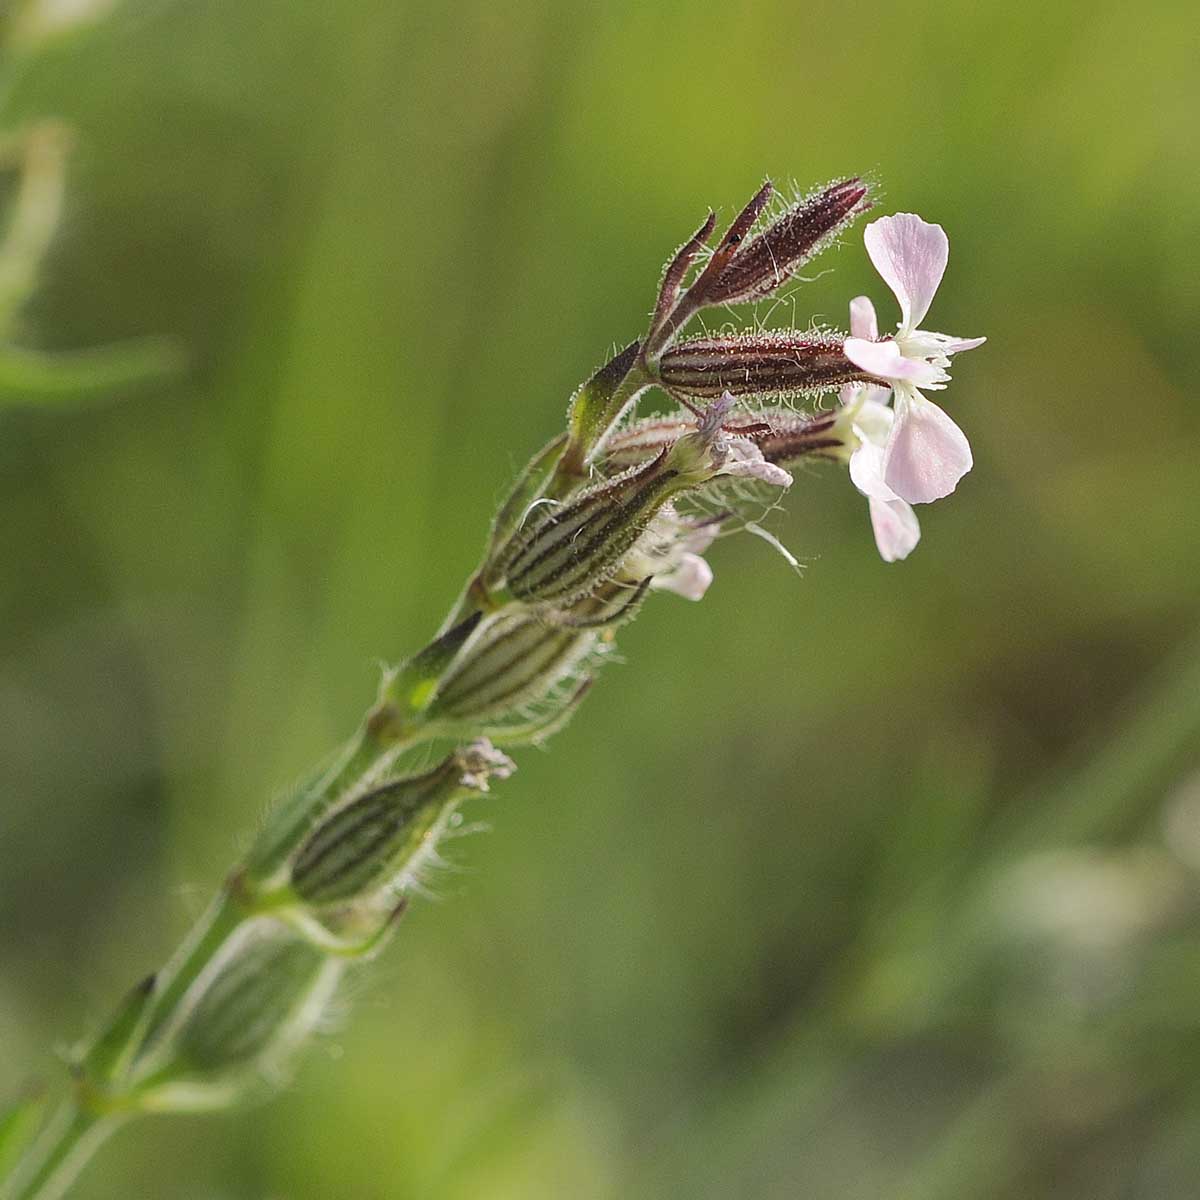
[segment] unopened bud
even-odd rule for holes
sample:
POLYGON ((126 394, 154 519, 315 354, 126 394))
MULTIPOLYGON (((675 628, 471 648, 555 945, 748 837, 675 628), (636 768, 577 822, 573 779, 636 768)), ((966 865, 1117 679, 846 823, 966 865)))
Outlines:
POLYGON ((343 965, 275 918, 264 916, 245 921, 230 935, 181 1002, 178 1015, 159 1039, 156 1050, 137 1064, 131 1081, 139 1106, 148 1111, 186 1111, 226 1107, 247 1091, 277 1077, 296 1048, 317 1027, 340 977, 343 965))
MULTIPOLYGON (((809 414, 784 407, 769 407, 730 413, 724 418, 723 428, 726 433, 753 442, 767 462, 784 466, 807 457, 838 457, 849 440, 841 407, 809 414)), ((656 455, 683 435, 696 429, 697 417, 682 411, 674 416, 653 417, 634 423, 613 438, 606 450, 605 462, 616 468, 627 468, 656 455)))
POLYGON ((669 498, 695 481, 706 453, 699 444, 683 455, 675 453, 687 438, 653 461, 588 490, 561 504, 543 504, 534 508, 493 569, 487 588, 523 601, 565 607, 590 594, 615 575, 625 555, 669 498))
POLYGON ((727 391, 735 395, 812 395, 868 378, 843 352, 843 337, 835 333, 773 332, 698 338, 679 343, 664 352, 659 363, 659 376, 664 387, 673 392, 695 397, 717 397, 727 391))
POLYGON ((594 636, 579 629, 549 624, 524 612, 506 612, 487 618, 444 677, 424 716, 432 723, 472 722, 500 717, 544 697, 573 672, 594 647, 594 636))
POLYGON ((847 437, 840 409, 805 414, 783 409, 760 413, 760 427, 750 435, 767 461, 783 466, 796 463, 805 458, 841 456, 846 451, 847 437))
POLYGON ((409 868, 428 832, 449 809, 472 791, 487 791, 489 777, 506 778, 514 768, 512 762, 483 739, 453 753, 430 772, 388 782, 331 813, 313 832, 299 850, 291 865, 291 890, 305 903, 316 908, 367 898, 391 884, 409 868))
POLYGON ((740 251, 705 289, 704 302, 713 305, 758 300, 770 295, 800 270, 859 215, 871 207, 869 188, 857 177, 832 185, 793 204, 786 213, 745 244, 740 251))

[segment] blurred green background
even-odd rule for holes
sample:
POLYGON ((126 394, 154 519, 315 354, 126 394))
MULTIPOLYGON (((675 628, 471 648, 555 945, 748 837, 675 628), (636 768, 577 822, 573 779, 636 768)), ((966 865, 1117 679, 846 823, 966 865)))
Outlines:
MULTIPOLYGON (((52 1051, 91 1028, 128 984, 164 959, 256 825, 268 798, 349 733, 373 694, 378 667, 424 642, 474 563, 492 507, 520 462, 558 428, 572 387, 644 322, 662 261, 713 203, 730 213, 766 175, 807 185, 867 170, 884 184, 883 211, 914 210, 948 228, 952 258, 931 326, 990 342, 959 361, 946 404, 972 437, 977 465, 952 499, 920 511, 926 538, 907 564, 883 566, 871 542, 865 504, 836 469, 801 474, 776 531, 806 565, 800 579, 755 538, 715 547, 716 583, 701 606, 661 597, 630 630, 579 720, 469 816, 495 829, 455 845, 456 862, 374 969, 355 979, 336 1021, 281 1100, 247 1114, 141 1123, 104 1149, 77 1189, 80 1199, 604 1197, 1193 1198, 1200 1192, 1200 423, 1190 383, 1200 369, 1198 32, 1192 4, 1047 3, 639 3, 131 0, 94 25, 8 49, 3 128, 56 114, 76 128, 64 219, 13 337, 44 352, 173 334, 190 356, 176 382, 51 406, 6 393, 0 434, 0 1100, 60 1070, 52 1051)), ((866 290, 896 319, 855 232, 795 292, 797 317, 843 324, 847 299, 866 290)))

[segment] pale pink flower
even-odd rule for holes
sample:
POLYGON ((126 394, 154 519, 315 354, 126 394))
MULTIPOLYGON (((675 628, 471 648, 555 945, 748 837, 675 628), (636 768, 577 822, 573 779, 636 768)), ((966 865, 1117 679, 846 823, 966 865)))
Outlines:
POLYGON ((864 237, 870 259, 901 305, 901 317, 895 337, 880 340, 873 306, 867 297, 859 297, 851 304, 852 336, 845 341, 845 354, 856 366, 891 385, 895 398, 895 418, 882 455, 881 478, 894 494, 909 503, 926 503, 950 494, 973 464, 969 443, 956 422, 917 389, 941 390, 947 382, 950 355, 982 345, 986 338, 964 339, 920 329, 948 262, 948 240, 942 228, 908 212, 880 219, 867 226, 864 237))
MULTIPOLYGON (((869 385, 849 385, 842 389, 841 398, 856 446, 849 458, 850 477, 856 487, 868 500, 870 518, 878 551, 885 562, 892 562, 907 558, 920 539, 920 526, 912 506, 893 491, 883 479, 883 463, 885 447, 894 425, 895 414, 887 404, 888 389, 869 385)), ((851 319, 854 329, 856 314, 852 304, 851 319)))
POLYGON ((702 599, 713 579, 713 571, 703 555, 718 535, 721 523, 715 519, 698 523, 680 517, 672 506, 668 505, 656 517, 643 537, 626 558, 624 568, 626 574, 636 578, 650 577, 650 589, 671 592, 693 602, 702 599))
POLYGON ((673 567, 667 571, 652 577, 650 585, 652 589, 670 591, 688 600, 697 601, 703 598, 713 579, 713 572, 706 559, 696 553, 684 552, 673 567))

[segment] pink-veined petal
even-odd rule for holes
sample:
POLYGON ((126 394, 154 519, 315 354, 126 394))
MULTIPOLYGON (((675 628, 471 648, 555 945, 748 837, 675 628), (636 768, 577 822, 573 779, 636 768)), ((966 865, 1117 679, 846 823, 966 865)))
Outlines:
POLYGON ((859 296, 852 300, 849 307, 850 315, 850 328, 852 336, 870 341, 877 341, 879 334, 876 313, 873 303, 868 296, 859 296))
POLYGON ((706 560, 697 554, 685 553, 675 568, 670 571, 654 576, 651 582, 651 587, 656 590, 670 591, 688 600, 699 601, 705 594, 713 579, 713 572, 706 560))
POLYGON ((923 397, 915 396, 898 405, 892 431, 885 449, 883 461, 883 479, 896 495, 912 504, 932 502, 954 492, 958 482, 973 466, 973 458, 967 438, 953 420, 937 405, 923 397))
POLYGON ((921 359, 905 357, 897 343, 892 340, 872 342, 852 337, 845 340, 843 350, 847 358, 862 370, 877 377, 894 381, 902 380, 910 382, 917 386, 927 386, 945 379, 945 372, 921 359))
POLYGON ((919 522, 911 506, 901 499, 885 501, 869 498, 869 512, 877 548, 883 560, 890 563, 906 558, 916 546, 920 538, 919 522))
POLYGON ((909 333, 918 327, 928 311, 941 280, 948 260, 948 238, 940 225, 932 224, 911 213, 901 213, 875 220, 865 228, 864 241, 872 263, 894 294, 901 307, 900 329, 909 333))

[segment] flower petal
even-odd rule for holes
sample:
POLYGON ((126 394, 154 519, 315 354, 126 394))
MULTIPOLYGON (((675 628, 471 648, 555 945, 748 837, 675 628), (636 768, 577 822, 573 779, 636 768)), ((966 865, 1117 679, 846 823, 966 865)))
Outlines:
POLYGON ((849 461, 849 473, 852 482, 859 492, 867 497, 885 502, 894 501, 899 499, 883 479, 883 446, 863 439, 858 447, 851 455, 849 461))
POLYGON ((885 403, 890 393, 887 389, 868 386, 863 389, 870 394, 860 397, 857 408, 854 414, 853 429, 860 439, 871 442, 880 447, 885 445, 894 421, 894 411, 885 403))
POLYGON ((986 337, 970 338, 960 338, 930 331, 920 330, 899 340, 903 353, 915 357, 941 358, 977 347, 987 341, 986 337))
POLYGON ((942 352, 947 355, 958 353, 976 348, 987 341, 987 337, 958 338, 948 335, 942 335, 947 337, 947 341, 942 345, 942 352))
POLYGON ((904 559, 916 546, 920 538, 919 522, 911 506, 901 499, 895 499, 890 502, 869 498, 870 517, 878 551, 885 562, 892 562, 904 559))
POLYGON ((675 567, 670 571, 656 575, 652 578, 650 586, 655 590, 670 591, 688 600, 697 601, 702 599, 713 579, 713 572, 706 560, 697 554, 685 553, 675 567))
POLYGON ((895 420, 883 458, 883 479, 896 495, 912 504, 932 502, 953 492, 958 482, 972 467, 973 460, 969 444, 961 429, 940 407, 918 394, 898 402, 895 420))
MULTIPOLYGON (((844 385, 839 391, 839 401, 842 407, 858 406, 860 410, 867 408, 886 408, 891 392, 890 387, 878 384, 853 383, 844 385)), ((890 429, 890 409, 888 409, 888 419, 890 429)))
POLYGON ((910 332, 918 327, 927 313, 942 278, 948 259, 948 238, 940 225, 928 223, 915 214, 901 213, 874 221, 865 228, 864 239, 870 260, 894 294, 901 307, 901 331, 910 332))
POLYGON ((727 447, 727 459, 719 470, 719 475, 754 479, 774 486, 786 488, 791 486, 794 478, 786 470, 765 460, 760 449, 749 440, 738 438, 730 438, 727 447))
POLYGON ((892 381, 905 380, 919 386, 928 386, 942 381, 946 378, 945 371, 920 359, 905 357, 897 343, 893 340, 874 342, 852 337, 846 339, 843 348, 845 355, 853 364, 869 374, 892 381))
POLYGON ((868 296, 858 296, 850 302, 850 328, 852 336, 870 341, 877 341, 879 334, 875 307, 868 296))

